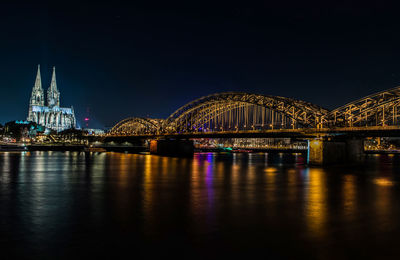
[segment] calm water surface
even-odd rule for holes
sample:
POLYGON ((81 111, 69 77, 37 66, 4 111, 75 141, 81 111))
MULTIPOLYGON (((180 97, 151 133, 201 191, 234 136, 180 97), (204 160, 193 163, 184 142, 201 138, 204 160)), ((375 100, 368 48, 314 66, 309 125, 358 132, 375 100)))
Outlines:
POLYGON ((311 259, 343 259, 355 257, 378 258, 395 258, 400 255, 400 157, 387 155, 369 156, 367 162, 362 167, 336 166, 325 168, 309 168, 304 163, 304 156, 300 154, 230 154, 200 153, 191 158, 174 158, 145 155, 110 153, 37 152, 13 153, 0 153, 0 259, 26 258, 31 259, 64 259, 92 258, 107 256, 114 258, 174 257, 187 259, 220 258, 224 256, 242 256, 251 259, 257 256, 274 259, 290 259, 304 257, 311 259))

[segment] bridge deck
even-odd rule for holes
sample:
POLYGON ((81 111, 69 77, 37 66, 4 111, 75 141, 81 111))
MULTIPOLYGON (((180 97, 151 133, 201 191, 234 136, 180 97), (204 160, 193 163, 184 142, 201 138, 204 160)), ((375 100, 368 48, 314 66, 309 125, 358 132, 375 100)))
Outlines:
POLYGON ((115 139, 117 140, 133 138, 141 139, 164 138, 174 138, 178 139, 195 138, 304 138, 304 139, 328 136, 343 136, 366 137, 400 137, 400 126, 373 126, 369 127, 352 127, 330 128, 323 128, 285 129, 263 130, 230 131, 218 132, 201 132, 179 133, 150 134, 130 135, 108 135, 103 138, 110 140, 115 139))

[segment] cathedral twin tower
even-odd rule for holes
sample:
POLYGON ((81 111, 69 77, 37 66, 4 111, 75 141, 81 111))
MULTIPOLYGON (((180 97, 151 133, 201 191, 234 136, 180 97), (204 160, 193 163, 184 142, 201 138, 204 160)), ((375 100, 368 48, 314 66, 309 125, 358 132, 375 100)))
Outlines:
POLYGON ((40 65, 39 65, 35 82, 30 99, 28 116, 27 120, 35 122, 40 125, 53 130, 60 131, 67 129, 76 127, 76 122, 73 108, 66 108, 60 107, 60 93, 57 88, 55 69, 55 66, 53 69, 52 77, 50 86, 47 91, 47 101, 45 106, 45 98, 44 91, 42 87, 41 77, 40 70, 40 65))

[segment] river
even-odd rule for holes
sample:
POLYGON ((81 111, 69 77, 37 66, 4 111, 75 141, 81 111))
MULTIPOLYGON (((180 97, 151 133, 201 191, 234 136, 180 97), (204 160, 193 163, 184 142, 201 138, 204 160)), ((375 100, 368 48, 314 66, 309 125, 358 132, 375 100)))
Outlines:
POLYGON ((360 166, 343 165, 326 167, 307 167, 304 154, 232 153, 197 153, 191 158, 178 158, 149 155, 116 153, 42 152, 1 152, 0 157, 0 245, 2 259, 69 259, 106 257, 115 258, 138 258, 169 257, 189 259, 208 259, 238 256, 249 259, 257 257, 276 259, 308 258, 312 259, 375 258, 393 258, 400 253, 398 242, 400 235, 400 155, 368 155, 366 163, 360 166))

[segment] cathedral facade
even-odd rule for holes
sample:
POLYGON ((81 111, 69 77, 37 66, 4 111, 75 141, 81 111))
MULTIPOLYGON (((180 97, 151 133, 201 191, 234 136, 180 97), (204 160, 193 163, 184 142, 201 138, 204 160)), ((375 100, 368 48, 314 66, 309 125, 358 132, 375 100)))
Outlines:
POLYGON ((40 70, 40 66, 39 64, 35 83, 32 92, 29 104, 29 110, 27 120, 31 121, 50 129, 57 131, 63 131, 63 130, 76 127, 76 121, 74 113, 73 107, 70 108, 60 107, 60 93, 57 88, 55 68, 54 66, 53 69, 52 77, 50 86, 47 91, 46 100, 45 98, 45 94, 42 86, 40 70))

